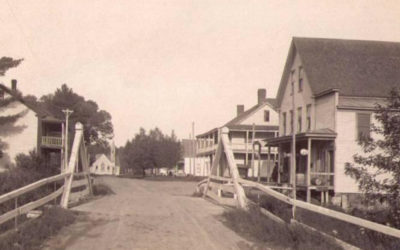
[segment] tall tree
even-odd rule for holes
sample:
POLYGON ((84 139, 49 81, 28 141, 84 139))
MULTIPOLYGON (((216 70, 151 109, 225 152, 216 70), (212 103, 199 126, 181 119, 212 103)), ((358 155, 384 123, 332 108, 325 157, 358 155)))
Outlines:
POLYGON ((70 88, 65 84, 64 84, 52 94, 41 96, 40 101, 44 103, 43 107, 56 117, 60 119, 65 119, 65 115, 62 111, 66 109, 74 110, 69 120, 71 126, 68 126, 73 133, 75 125, 78 122, 82 123, 84 127, 85 142, 90 145, 99 145, 105 148, 108 144, 106 141, 113 138, 113 125, 111 120, 111 116, 106 110, 100 110, 96 102, 88 100, 74 92, 72 88, 70 88))
MULTIPOLYGON (((21 126, 15 126, 15 124, 19 118, 23 116, 26 113, 23 111, 14 115, 4 116, 0 116, 0 136, 3 137, 7 136, 12 133, 15 133, 23 129, 21 126)), ((20 59, 16 60, 9 57, 2 57, 0 60, 0 76, 4 76, 6 72, 10 69, 18 66, 24 59, 20 59)), ((17 96, 20 96, 20 93, 15 93, 16 97, 8 96, 4 98, 0 99, 0 109, 7 108, 8 105, 15 101, 17 96)), ((0 139, 0 158, 4 162, 7 155, 5 152, 9 145, 0 139)), ((2 95, 6 95, 3 92, 2 95)))
POLYGON ((173 168, 181 158, 181 145, 173 132, 171 136, 165 135, 157 128, 150 130, 147 135, 146 132, 142 127, 132 140, 129 139, 121 151, 121 162, 124 169, 137 169, 144 173, 146 169, 161 168, 173 168))
POLYGON ((376 113, 374 114, 375 120, 379 123, 371 125, 371 132, 376 134, 375 138, 367 137, 362 137, 359 143, 363 150, 364 154, 354 154, 352 163, 346 163, 345 168, 346 174, 354 178, 358 183, 360 190, 366 193, 366 201, 369 203, 374 203, 377 201, 387 200, 393 216, 396 220, 397 227, 400 227, 400 212, 397 207, 400 207, 400 92, 397 90, 392 90, 388 99, 386 105, 376 105, 376 113))

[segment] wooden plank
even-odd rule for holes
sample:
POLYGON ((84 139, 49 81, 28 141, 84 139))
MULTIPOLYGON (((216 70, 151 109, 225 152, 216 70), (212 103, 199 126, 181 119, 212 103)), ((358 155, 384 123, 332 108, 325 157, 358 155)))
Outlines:
POLYGON ((81 140, 81 154, 83 170, 84 171, 87 173, 86 179, 88 183, 88 187, 91 195, 93 196, 92 183, 91 185, 90 173, 89 164, 87 156, 87 152, 86 147, 84 143, 84 140, 81 140))
POLYGON ((232 182, 232 179, 230 178, 215 176, 213 175, 209 177, 213 180, 224 181, 228 182, 232 182))
POLYGON ((88 186, 88 181, 85 177, 85 179, 78 180, 74 180, 72 183, 71 189, 72 188, 74 188, 84 186, 88 186))
POLYGON ((230 173, 234 184, 235 192, 238 198, 238 205, 243 209, 247 209, 247 203, 245 193, 243 188, 238 181, 240 178, 239 172, 237 167, 233 153, 230 144, 228 136, 229 130, 226 126, 222 129, 221 138, 224 149, 225 154, 227 159, 230 170, 230 173))
POLYGON ((70 175, 70 173, 64 173, 52 177, 46 178, 21 188, 0 196, 0 204, 5 202, 11 199, 19 196, 23 194, 36 189, 42 186, 56 181, 61 180, 70 175))
POLYGON ((311 211, 327 216, 333 218, 337 219, 365 228, 378 232, 398 238, 400 238, 400 230, 369 221, 359 218, 346 214, 338 212, 308 203, 297 200, 290 201, 298 207, 311 211))
POLYGON ((79 149, 79 148, 81 144, 81 140, 83 140, 83 126, 81 123, 77 123, 75 129, 75 136, 74 140, 71 154, 69 164, 68 162, 68 167, 67 172, 71 173, 71 174, 68 179, 67 177, 64 186, 65 187, 61 201, 61 206, 66 209, 68 208, 69 198, 71 190, 75 167, 78 159, 79 149))
POLYGON ((256 183, 242 179, 241 179, 237 181, 240 183, 247 184, 249 184, 248 185, 261 190, 271 196, 288 204, 292 204, 291 201, 291 199, 285 195, 273 190, 268 187, 261 184, 256 183))
POLYGON ((211 177, 214 170, 214 169, 218 168, 222 154, 222 148, 223 146, 221 142, 221 138, 219 137, 218 141, 218 145, 216 155, 214 159, 211 171, 205 188, 203 198, 205 198, 207 194, 209 185, 210 183, 211 177))
POLYGON ((11 211, 0 216, 0 225, 5 222, 16 217, 17 216, 21 214, 26 213, 32 210, 45 204, 61 195, 63 191, 64 187, 61 187, 61 188, 49 195, 36 201, 29 203, 11 211))
POLYGON ((274 221, 281 224, 285 224, 285 221, 280 218, 267 210, 261 207, 260 206, 260 211, 261 213, 269 218, 274 221))

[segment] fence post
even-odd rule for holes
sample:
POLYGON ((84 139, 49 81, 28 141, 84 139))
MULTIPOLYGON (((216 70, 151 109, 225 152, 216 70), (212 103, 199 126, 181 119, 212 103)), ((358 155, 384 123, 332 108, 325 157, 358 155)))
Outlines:
MULTIPOLYGON (((17 228, 18 224, 18 220, 19 212, 18 214, 15 218, 15 230, 17 228)), ((18 197, 15 197, 15 209, 18 209, 18 197)))
POLYGON ((64 184, 64 188, 62 197, 61 201, 61 205, 64 209, 68 208, 69 198, 71 190, 73 178, 74 178, 75 167, 79 153, 79 149, 81 144, 81 140, 83 140, 83 126, 81 123, 77 123, 75 127, 75 135, 72 150, 70 157, 70 160, 68 164, 68 168, 66 171, 70 173, 69 177, 66 178, 64 184))
POLYGON ((225 128, 222 128, 221 139, 223 144, 224 150, 228 163, 230 170, 231 177, 234 184, 235 192, 237 196, 238 200, 239 207, 243 209, 247 210, 248 206, 247 201, 244 190, 240 183, 237 181, 241 178, 236 164, 231 146, 229 140, 228 136, 229 130, 227 127, 223 127, 225 128))

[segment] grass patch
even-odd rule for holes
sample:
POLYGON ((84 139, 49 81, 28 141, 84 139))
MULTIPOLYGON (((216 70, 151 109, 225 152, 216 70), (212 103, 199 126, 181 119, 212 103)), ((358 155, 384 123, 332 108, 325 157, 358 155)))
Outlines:
POLYGON ((101 196, 114 195, 115 193, 109 186, 103 183, 99 183, 97 184, 92 186, 93 195, 96 196, 101 196))
POLYGON ((17 230, 11 230, 7 232, 0 236, 0 249, 14 250, 29 249, 35 250, 37 249, 41 249, 43 241, 56 233, 63 227, 69 225, 75 221, 76 214, 71 211, 56 207, 52 208, 43 210, 42 216, 36 219, 30 220, 20 225, 17 230))
MULTIPOLYGON (((400 249, 400 239, 385 235, 371 230, 365 229, 353 224, 336 219, 317 213, 303 209, 297 207, 296 212, 296 220, 319 231, 320 231, 360 248, 366 250, 371 250, 384 249, 391 250, 400 249)), ((288 223, 292 217, 292 208, 291 206, 272 197, 267 195, 261 195, 259 196, 252 194, 247 197, 255 203, 281 218, 288 223)), ((383 224, 390 220, 389 216, 386 211, 367 210, 353 209, 346 214, 354 215, 353 216, 383 224)), ((342 208, 336 206, 328 205, 326 208, 339 212, 346 213, 342 208)))
POLYGON ((226 220, 224 223, 235 231, 244 236, 256 241, 257 243, 274 247, 286 249, 301 250, 342 250, 344 249, 333 240, 316 231, 309 230, 299 225, 291 224, 282 224, 274 221, 263 215, 256 206, 250 206, 249 210, 247 211, 236 209, 224 212, 223 216, 226 220))

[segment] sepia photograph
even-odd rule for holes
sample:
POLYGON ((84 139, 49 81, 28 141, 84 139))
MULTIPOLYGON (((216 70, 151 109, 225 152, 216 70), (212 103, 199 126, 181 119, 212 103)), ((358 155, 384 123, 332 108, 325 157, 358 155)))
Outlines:
POLYGON ((0 0, 0 250, 400 250, 400 2, 394 0, 117 0, 0 0))

